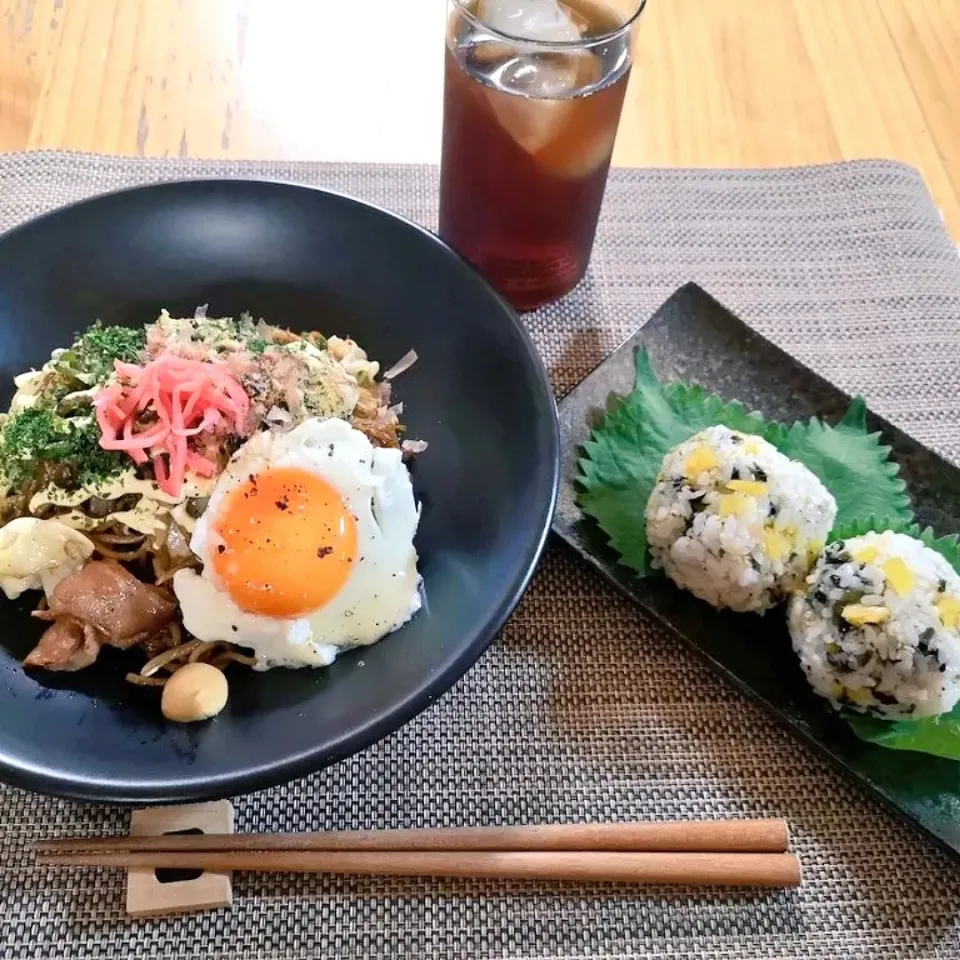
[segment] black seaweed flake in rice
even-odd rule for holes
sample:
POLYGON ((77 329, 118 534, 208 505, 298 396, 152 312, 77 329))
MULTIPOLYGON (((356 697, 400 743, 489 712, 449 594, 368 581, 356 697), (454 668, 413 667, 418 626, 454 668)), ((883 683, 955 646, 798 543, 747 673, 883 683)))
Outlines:
POLYGON ((768 519, 775 519, 779 512, 779 508, 772 502, 768 505, 768 514, 767 512, 768 519))
POLYGON ((828 602, 828 598, 826 594, 822 589, 818 588, 819 589, 815 590, 812 596, 813 601, 819 604, 824 605, 828 602))
POLYGON ((945 593, 947 588, 947 584, 945 580, 941 579, 938 582, 938 593, 945 593))
POLYGON ((823 556, 824 564, 838 566, 851 561, 851 555, 847 552, 845 541, 841 540, 828 546, 824 552, 823 556))
POLYGON ((873 696, 876 701, 881 704, 890 706, 897 705, 899 701, 895 696, 884 691, 873 689, 873 696))
POLYGON ((673 489, 678 491, 682 489, 686 484, 686 480, 683 476, 679 476, 672 478, 671 483, 673 489))
POLYGON ((738 468, 734 467, 731 472, 731 480, 740 480, 740 473, 738 468))
POLYGON ((768 477, 767 472, 757 465, 753 465, 752 469, 754 474, 755 480, 762 482, 768 482, 768 477))

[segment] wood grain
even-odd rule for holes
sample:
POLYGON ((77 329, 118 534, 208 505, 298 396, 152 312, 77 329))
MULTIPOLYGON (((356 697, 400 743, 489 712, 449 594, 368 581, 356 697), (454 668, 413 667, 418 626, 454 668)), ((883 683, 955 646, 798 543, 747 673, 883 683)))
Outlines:
MULTIPOLYGON (((59 148, 157 156, 377 161, 436 161, 439 153, 443 0, 367 0, 361 5, 300 0, 0 0, 0 150, 59 148)), ((620 165, 758 166, 803 164, 864 157, 895 158, 920 168, 957 240, 960 229, 960 0, 651 0, 641 28, 637 62, 614 159, 620 165)))
POLYGON ((497 852, 384 852, 274 851, 269 850, 195 853, 132 853, 124 851, 88 854, 82 853, 38 858, 38 867, 111 867, 135 870, 166 869, 199 869, 223 873, 237 871, 319 873, 386 876, 422 876, 533 880, 727 886, 794 887, 802 883, 802 870, 797 856, 788 853, 584 852, 501 851, 497 852))

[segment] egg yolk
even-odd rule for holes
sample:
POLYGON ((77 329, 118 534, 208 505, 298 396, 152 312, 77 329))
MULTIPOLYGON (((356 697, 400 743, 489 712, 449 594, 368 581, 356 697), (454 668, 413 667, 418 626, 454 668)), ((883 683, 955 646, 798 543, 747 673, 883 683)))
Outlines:
POLYGON ((239 607, 248 612, 275 617, 296 617, 322 607, 340 592, 350 575, 357 553, 356 520, 335 488, 320 477, 299 468, 274 468, 253 474, 226 497, 213 526, 220 540, 211 552, 214 572, 239 607))

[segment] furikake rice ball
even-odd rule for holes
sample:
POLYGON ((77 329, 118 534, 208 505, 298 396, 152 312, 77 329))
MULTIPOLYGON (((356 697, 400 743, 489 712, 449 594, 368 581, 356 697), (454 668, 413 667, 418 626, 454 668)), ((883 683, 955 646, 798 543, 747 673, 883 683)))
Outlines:
POLYGON ((837 503, 821 482, 805 465, 787 458, 765 439, 714 425, 668 452, 645 510, 647 538, 653 561, 677 584, 718 608, 764 612, 800 586, 823 547, 836 517, 837 503))
POLYGON ((806 676, 817 693, 836 704, 885 718, 920 718, 948 712, 960 698, 960 577, 944 557, 911 536, 889 532, 869 534, 829 544, 808 579, 806 591, 791 601, 788 618, 793 644, 806 676))

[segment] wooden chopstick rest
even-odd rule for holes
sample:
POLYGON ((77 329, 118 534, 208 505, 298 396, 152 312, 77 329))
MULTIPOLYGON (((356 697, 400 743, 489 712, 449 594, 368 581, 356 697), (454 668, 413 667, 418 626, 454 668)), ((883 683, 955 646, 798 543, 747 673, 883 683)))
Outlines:
MULTIPOLYGON (((219 872, 207 870, 194 879, 161 882, 155 866, 127 867, 126 912, 134 917, 150 917, 192 912, 232 905, 232 883, 229 871, 219 872)), ((123 838, 129 840, 142 836, 157 840, 172 839, 169 831, 202 830, 206 834, 217 834, 222 841, 234 832, 234 811, 231 802, 223 800, 213 802, 141 809, 131 812, 131 837, 123 838)), ((184 869, 182 864, 176 864, 177 868, 184 869)))

